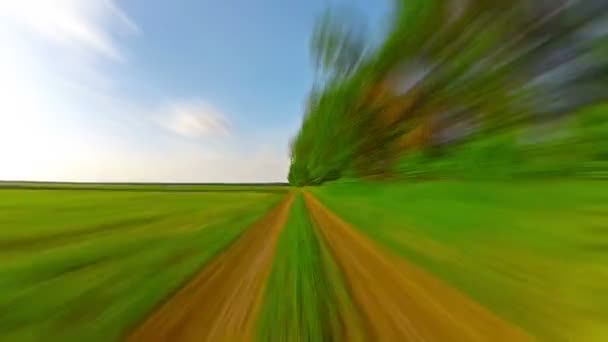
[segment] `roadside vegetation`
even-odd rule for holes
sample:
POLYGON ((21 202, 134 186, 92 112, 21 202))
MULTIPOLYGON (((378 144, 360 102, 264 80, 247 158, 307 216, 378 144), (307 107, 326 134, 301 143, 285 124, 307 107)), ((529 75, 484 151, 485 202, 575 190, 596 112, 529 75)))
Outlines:
POLYGON ((336 8, 319 17, 310 50, 318 74, 306 104, 302 125, 291 144, 290 184, 309 190, 340 217, 385 248, 429 271, 496 313, 545 341, 603 341, 608 336, 607 255, 606 225, 608 213, 608 71, 608 1, 517 1, 395 0, 383 36, 375 41, 359 29, 366 26, 336 8))
POLYGON ((0 340, 7 341, 110 341, 120 339, 162 301, 185 282, 209 260, 233 241, 249 226, 280 200, 283 193, 249 192, 200 192, 192 193, 117 191, 1 190, 0 195, 0 311, 0 340))
POLYGON ((608 4, 600 0, 576 1, 512 1, 398 0, 394 2, 385 35, 379 42, 373 42, 359 28, 365 26, 343 11, 331 10, 319 18, 311 46, 318 77, 310 93, 301 129, 292 142, 289 181, 295 185, 320 184, 327 181, 348 178, 394 179, 399 178, 430 178, 487 179, 556 177, 581 177, 606 178, 608 174, 608 108, 606 104, 608 80, 608 4))
POLYGON ((509 321, 516 323, 542 340, 553 341, 579 340, 590 341, 603 341, 608 335, 608 256, 606 249, 608 242, 606 223, 608 216, 608 194, 602 181, 569 180, 550 180, 519 182, 462 182, 458 181, 369 183, 361 182, 339 182, 312 188, 313 193, 334 212, 369 237, 398 255, 421 266, 509 321))

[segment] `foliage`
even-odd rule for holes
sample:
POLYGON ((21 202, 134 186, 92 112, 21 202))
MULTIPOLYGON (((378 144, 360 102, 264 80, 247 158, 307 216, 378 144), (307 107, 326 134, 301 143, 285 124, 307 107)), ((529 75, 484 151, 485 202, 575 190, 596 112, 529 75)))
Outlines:
POLYGON ((373 50, 347 27, 338 14, 326 14, 319 19, 313 38, 313 54, 318 68, 329 75, 315 85, 307 106, 302 126, 291 146, 290 183, 297 185, 316 184, 345 177, 389 177, 434 172, 444 176, 457 174, 473 176, 475 169, 481 167, 493 168, 492 172, 475 172, 481 175, 512 176, 559 174, 584 174, 570 167, 581 160, 558 152, 563 147, 572 152, 585 149, 585 161, 598 167, 597 157, 604 153, 589 145, 589 138, 605 133, 582 127, 572 118, 583 114, 583 108, 603 108, 597 116, 606 117, 606 110, 599 105, 606 100, 608 62, 605 58, 607 35, 606 31, 608 4, 602 1, 579 1, 531 2, 522 0, 503 2, 483 0, 464 1, 448 0, 397 0, 394 4, 390 27, 382 43, 373 50), (539 166, 521 164, 532 160, 538 152, 551 161, 539 166), (561 132, 548 134, 543 127, 557 127, 561 132), (522 139, 541 143, 522 143, 522 139))

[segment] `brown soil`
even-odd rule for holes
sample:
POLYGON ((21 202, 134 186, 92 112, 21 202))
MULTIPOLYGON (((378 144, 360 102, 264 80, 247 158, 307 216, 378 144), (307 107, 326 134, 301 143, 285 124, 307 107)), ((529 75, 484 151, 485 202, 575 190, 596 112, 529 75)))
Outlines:
POLYGON ((156 311, 128 337, 128 341, 143 341, 147 342, 160 341, 182 342, 193 341, 248 341, 252 340, 256 315, 264 285, 270 269, 278 234, 286 221, 293 198, 293 194, 289 194, 278 206, 250 228, 233 244, 213 260, 191 281, 156 311))
POLYGON ((354 301, 367 321, 368 336, 374 341, 528 341, 534 339, 517 327, 499 318, 483 307, 419 268, 391 254, 358 232, 327 209, 309 193, 304 193, 305 200, 312 219, 333 253, 338 264, 343 272, 354 301))

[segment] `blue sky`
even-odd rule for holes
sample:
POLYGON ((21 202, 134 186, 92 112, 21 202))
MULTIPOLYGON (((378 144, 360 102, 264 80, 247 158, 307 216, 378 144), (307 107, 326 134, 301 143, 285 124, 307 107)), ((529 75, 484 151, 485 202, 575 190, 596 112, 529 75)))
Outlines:
POLYGON ((4 94, 0 104, 0 179, 98 181, 235 182, 285 181, 288 167, 288 143, 299 127, 304 100, 311 85, 313 73, 308 47, 315 17, 327 7, 348 4, 366 15, 370 28, 379 27, 388 7, 388 1, 368 0, 258 0, 193 0, 171 1, 127 0, 19 0, 1 2, 0 10, 0 94, 4 94))

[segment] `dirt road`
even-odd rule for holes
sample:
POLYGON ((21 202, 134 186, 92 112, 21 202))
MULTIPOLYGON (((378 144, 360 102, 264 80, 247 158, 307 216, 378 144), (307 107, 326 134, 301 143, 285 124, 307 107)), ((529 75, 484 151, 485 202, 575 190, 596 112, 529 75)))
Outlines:
POLYGON ((278 206, 245 232, 236 242, 210 262, 197 276, 156 311, 128 337, 128 341, 173 341, 178 342, 201 341, 247 341, 252 340, 257 309, 274 254, 277 237, 287 218, 294 194, 289 194, 278 206))
MULTIPOLYGON (((517 327, 499 318, 486 309, 421 269, 393 255, 354 229, 327 209, 309 193, 304 193, 305 204, 319 236, 328 247, 329 251, 342 274, 347 290, 344 294, 350 294, 358 319, 343 314, 340 324, 349 330, 332 337, 338 340, 365 336, 364 340, 379 341, 529 341, 534 339, 517 327)), ((189 283, 157 310, 129 336, 129 341, 172 341, 179 342, 202 341, 251 341, 255 339, 259 308, 274 255, 277 238, 287 219, 293 200, 291 193, 273 210, 248 230, 232 245, 214 259, 189 283)), ((298 272, 298 267, 293 267, 293 272, 298 272)), ((331 265, 334 260, 325 260, 331 265)))
POLYGON ((309 193, 304 193, 306 204, 316 227, 331 249, 349 287, 355 303, 361 311, 367 322, 368 337, 373 341, 529 341, 534 339, 515 326, 500 319, 487 310, 416 266, 392 255, 358 232, 327 209, 309 193))

